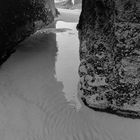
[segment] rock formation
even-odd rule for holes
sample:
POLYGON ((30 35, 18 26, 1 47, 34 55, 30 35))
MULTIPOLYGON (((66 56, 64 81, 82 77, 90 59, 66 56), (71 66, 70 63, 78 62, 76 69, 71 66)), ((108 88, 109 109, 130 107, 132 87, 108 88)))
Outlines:
POLYGON ((0 48, 0 64, 1 64, 15 51, 17 44, 26 38, 26 37, 35 32, 36 28, 36 22, 41 21, 45 23, 47 25, 54 21, 54 16, 55 6, 52 5, 55 3, 51 3, 54 1, 42 0, 1 0, 0 3, 0 48))
POLYGON ((115 114, 126 117, 136 118, 140 118, 140 1, 138 0, 83 0, 82 5, 82 11, 77 28, 79 30, 80 48, 80 64, 79 68, 80 82, 79 81, 80 96, 85 105, 90 108, 96 110, 115 114))

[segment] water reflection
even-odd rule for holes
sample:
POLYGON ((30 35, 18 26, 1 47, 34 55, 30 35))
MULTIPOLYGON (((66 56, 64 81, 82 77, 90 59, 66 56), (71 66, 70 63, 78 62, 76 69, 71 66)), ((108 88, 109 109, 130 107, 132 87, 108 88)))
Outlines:
POLYGON ((55 74, 55 64, 57 52, 56 41, 56 35, 52 33, 48 34, 42 34, 33 36, 24 42, 20 45, 18 50, 3 66, 0 72, 0 97, 1 101, 0 116, 0 123, 5 124, 0 126, 4 133, 0 135, 0 139, 7 140, 31 139, 42 140, 46 139, 46 132, 43 127, 44 123, 42 122, 48 118, 49 112, 52 109, 57 107, 57 105, 66 103, 63 97, 64 93, 62 92, 63 86, 62 82, 58 82, 54 76, 55 74))
POLYGON ((78 24, 74 23, 67 23, 62 21, 58 21, 56 25, 56 28, 61 28, 62 26, 72 29, 67 32, 61 34, 57 34, 56 41, 57 39, 58 50, 58 54, 56 64, 56 74, 57 80, 62 81, 64 85, 64 87, 63 91, 68 102, 70 102, 70 104, 75 106, 77 109, 81 107, 79 100, 78 102, 77 93, 77 85, 79 77, 78 74, 79 55, 79 42, 77 34, 76 25, 78 24))
POLYGON ((76 96, 77 90, 77 84, 79 79, 78 74, 79 57, 78 52, 79 43, 75 27, 76 23, 66 23, 59 21, 56 26, 57 29, 55 33, 39 32, 21 44, 16 52, 3 66, 0 71, 0 139, 5 140, 122 140, 136 140, 140 139, 139 133, 140 127, 140 122, 121 118, 103 113, 92 111, 85 107, 80 105, 76 96), (71 29, 60 32, 61 28, 66 28, 71 29))

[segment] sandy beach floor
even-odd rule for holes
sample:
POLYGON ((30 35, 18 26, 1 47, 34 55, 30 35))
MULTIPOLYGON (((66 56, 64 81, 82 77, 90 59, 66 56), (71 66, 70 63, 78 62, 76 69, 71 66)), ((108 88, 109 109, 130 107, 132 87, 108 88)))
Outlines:
POLYGON ((105 113, 96 112, 87 108, 83 105, 78 97, 78 89, 77 87, 79 79, 78 73, 79 61, 79 45, 78 34, 76 28, 78 21, 80 10, 69 10, 59 9, 61 15, 56 19, 57 21, 55 27, 57 28, 41 29, 32 36, 20 44, 18 49, 0 69, 0 136, 0 140, 140 140, 140 120, 129 119, 105 113))

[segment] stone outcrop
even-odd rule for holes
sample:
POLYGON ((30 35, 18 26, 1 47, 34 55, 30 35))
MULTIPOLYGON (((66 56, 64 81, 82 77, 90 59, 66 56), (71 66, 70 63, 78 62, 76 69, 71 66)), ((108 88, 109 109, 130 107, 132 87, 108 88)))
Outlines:
POLYGON ((80 60, 81 62, 79 68, 80 81, 79 84, 80 94, 81 99, 87 107, 99 111, 107 112, 115 114, 126 117, 136 118, 140 118, 140 1, 138 0, 83 0, 82 7, 82 11, 77 28, 79 30, 80 48, 80 60))
POLYGON ((36 27, 38 21, 42 21, 43 23, 47 25, 53 22, 55 14, 54 12, 55 10, 55 6, 52 5, 55 3, 51 3, 54 1, 42 0, 1 0, 0 3, 0 64, 2 64, 16 49, 17 44, 23 40, 28 36, 35 32, 38 27, 36 27))

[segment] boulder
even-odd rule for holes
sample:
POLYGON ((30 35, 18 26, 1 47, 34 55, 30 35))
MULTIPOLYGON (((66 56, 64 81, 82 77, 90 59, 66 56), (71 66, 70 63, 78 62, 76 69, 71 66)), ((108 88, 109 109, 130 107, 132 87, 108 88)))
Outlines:
POLYGON ((140 1, 134 0, 82 0, 82 10, 77 28, 79 30, 80 48, 80 62, 79 71, 80 78, 79 85, 79 94, 82 100, 86 106, 94 110, 106 112, 114 114, 121 116, 133 118, 140 118, 140 1))

